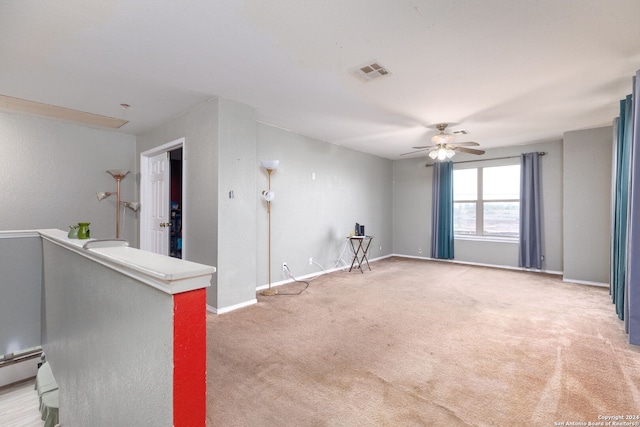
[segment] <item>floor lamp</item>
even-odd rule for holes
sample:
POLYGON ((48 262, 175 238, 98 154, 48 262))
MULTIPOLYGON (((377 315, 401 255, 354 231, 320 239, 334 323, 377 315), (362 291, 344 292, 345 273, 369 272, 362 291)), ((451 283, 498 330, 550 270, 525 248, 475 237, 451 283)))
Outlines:
MULTIPOLYGON (((116 239, 120 239, 120 186, 121 180, 130 172, 127 170, 108 170, 107 172, 112 175, 117 182, 117 188, 116 195, 117 199, 116 206, 116 239)), ((114 193, 110 192, 105 192, 101 193, 97 193, 98 201, 102 200, 107 197, 111 196, 114 193)))
POLYGON ((279 160, 264 160, 260 162, 267 171, 268 175, 268 190, 263 191, 262 194, 267 206, 268 222, 268 288, 262 292, 262 295, 269 296, 273 296, 277 294, 277 290, 271 288, 271 212, 270 208, 271 202, 274 198, 275 194, 271 189, 270 179, 273 172, 277 167, 279 163, 279 160))

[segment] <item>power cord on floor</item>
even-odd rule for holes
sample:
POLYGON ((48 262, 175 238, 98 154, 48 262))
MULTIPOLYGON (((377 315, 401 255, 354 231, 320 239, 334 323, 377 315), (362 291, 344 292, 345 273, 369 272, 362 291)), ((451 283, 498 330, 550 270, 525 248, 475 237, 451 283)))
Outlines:
MULTIPOLYGON (((304 288, 298 292, 294 293, 282 293, 278 292, 275 296, 295 296, 299 295, 306 290, 309 286, 311 281, 316 279, 327 273, 327 272, 322 265, 314 261, 311 263, 320 267, 321 273, 317 275, 306 280, 299 280, 294 277, 287 264, 282 267, 286 270, 286 275, 295 282, 305 284, 304 288)), ((340 263, 344 264, 343 270, 345 270, 349 264, 343 260, 344 254, 348 247, 348 240, 344 245, 341 251, 340 255, 334 264, 332 268, 337 268, 340 263)))
POLYGON ((296 293, 283 293, 279 292, 274 296, 295 296, 299 295, 303 292, 308 288, 310 284, 309 281, 299 280, 294 277, 289 268, 288 265, 284 265, 283 269, 286 269, 287 275, 287 276, 295 281, 295 282, 300 283, 304 283, 305 285, 303 289, 296 293))

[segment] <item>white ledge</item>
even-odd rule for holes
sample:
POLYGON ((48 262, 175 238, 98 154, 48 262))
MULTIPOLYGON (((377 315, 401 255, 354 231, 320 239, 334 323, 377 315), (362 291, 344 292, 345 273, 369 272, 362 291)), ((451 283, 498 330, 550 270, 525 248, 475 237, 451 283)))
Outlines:
POLYGON ((516 237, 511 237, 489 236, 464 235, 463 235, 454 235, 454 240, 461 240, 470 241, 485 242, 502 243, 506 243, 519 244, 519 239, 516 237))
POLYGON ((145 251, 124 245, 119 241, 113 241, 112 245, 105 241, 100 241, 93 239, 69 239, 65 231, 54 229, 37 231, 42 238, 55 244, 61 246, 128 276, 170 294, 185 292, 210 286, 210 276, 217 271, 215 267, 174 258, 145 251), (82 248, 88 242, 96 242, 95 247, 82 248))

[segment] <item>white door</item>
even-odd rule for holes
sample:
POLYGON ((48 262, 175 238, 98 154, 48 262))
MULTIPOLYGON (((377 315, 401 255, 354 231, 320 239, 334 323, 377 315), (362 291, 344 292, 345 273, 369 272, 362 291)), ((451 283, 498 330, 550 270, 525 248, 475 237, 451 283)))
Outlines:
POLYGON ((149 165, 148 174, 150 194, 147 202, 149 209, 146 215, 148 219, 147 250, 160 254, 169 255, 169 237, 171 224, 171 220, 169 212, 169 194, 170 166, 168 156, 168 152, 164 152, 149 158, 149 165))
MULTIPOLYGON (((182 188, 180 189, 182 197, 182 213, 185 213, 186 199, 185 176, 187 168, 185 138, 181 138, 141 153, 140 158, 141 175, 140 180, 141 201, 140 232, 140 249, 165 255, 169 255, 169 246, 171 225, 170 210, 171 167, 169 152, 181 148, 183 152, 182 167, 182 188)), ((186 260, 185 243, 185 232, 187 224, 182 217, 182 258, 186 260)))

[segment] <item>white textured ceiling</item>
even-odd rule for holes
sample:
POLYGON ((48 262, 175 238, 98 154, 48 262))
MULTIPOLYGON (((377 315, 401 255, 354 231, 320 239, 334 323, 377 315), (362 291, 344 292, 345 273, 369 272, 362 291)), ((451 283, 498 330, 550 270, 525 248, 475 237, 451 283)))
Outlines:
POLYGON ((139 135, 213 96, 219 96, 255 107, 260 121, 343 146, 392 159, 426 142, 436 131, 423 125, 442 122, 459 123, 450 130, 465 128, 471 134, 456 137, 457 142, 472 140, 486 148, 557 139, 566 131, 609 125, 618 112, 619 99, 631 92, 631 77, 640 66, 640 0, 253 0, 189 0, 90 1, 82 0, 0 0, 0 94, 128 120, 119 131, 139 135), (358 81, 348 70, 375 59, 390 71, 390 75, 367 82, 358 81), (120 107, 121 102, 132 105, 126 111, 120 107))

